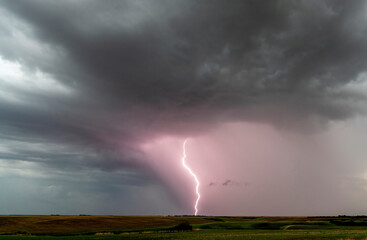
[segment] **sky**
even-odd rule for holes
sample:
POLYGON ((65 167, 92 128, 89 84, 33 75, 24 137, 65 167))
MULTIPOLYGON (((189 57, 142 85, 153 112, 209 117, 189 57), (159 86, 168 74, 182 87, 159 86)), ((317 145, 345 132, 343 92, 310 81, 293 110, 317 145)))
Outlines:
POLYGON ((256 216, 261 215, 367 215, 367 7, 367 2, 358 0, 308 1, 141 0, 111 1, 84 0, 76 1, 16 0, 0 0, 0 214, 69 214, 158 215, 193 214, 196 197, 194 180, 181 163, 183 142, 187 139, 186 162, 200 181, 199 214, 256 216))

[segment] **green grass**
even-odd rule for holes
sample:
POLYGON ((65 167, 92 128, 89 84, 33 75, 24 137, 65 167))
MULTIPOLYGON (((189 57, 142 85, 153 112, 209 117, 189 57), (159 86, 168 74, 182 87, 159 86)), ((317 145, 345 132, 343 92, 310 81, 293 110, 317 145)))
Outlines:
POLYGON ((265 230, 277 230, 308 229, 329 229, 340 228, 326 221, 312 221, 308 222, 304 221, 300 222, 301 221, 276 221, 278 222, 261 221, 260 219, 255 221, 237 222, 220 222, 200 224, 194 224, 192 227, 202 229, 215 229, 238 230, 254 230, 258 229, 265 230))
POLYGON ((279 240, 286 239, 340 239, 338 240, 347 239, 349 240, 354 239, 367 239, 367 231, 345 230, 334 230, 312 231, 285 231, 283 230, 279 231, 265 230, 267 231, 259 230, 201 230, 199 231, 172 233, 152 233, 112 235, 96 236, 97 235, 77 236, 51 237, 46 236, 42 237, 22 236, 0 236, 0 239, 14 239, 25 240, 34 239, 47 240, 51 239, 68 240, 73 239, 84 240, 111 239, 111 240, 118 239, 129 239, 144 240, 149 239, 153 240, 164 239, 179 239, 188 240, 201 239, 205 240, 224 239, 247 239, 258 240, 262 239, 267 240, 274 239, 272 240, 279 239, 279 240))
POLYGON ((6 239, 29 240, 34 239, 47 240, 52 239, 63 240, 78 239, 76 240, 125 239, 135 239, 140 240, 153 239, 181 239, 186 240, 202 239, 206 240, 217 239, 240 239, 265 240, 308 239, 367 240, 367 219, 361 218, 357 219, 345 217, 341 218, 317 218, 295 217, 264 217, 260 218, 238 217, 128 217, 94 216, 0 216, 0 240, 6 239), (187 232, 170 232, 170 228, 184 221, 189 222, 195 231, 187 232))

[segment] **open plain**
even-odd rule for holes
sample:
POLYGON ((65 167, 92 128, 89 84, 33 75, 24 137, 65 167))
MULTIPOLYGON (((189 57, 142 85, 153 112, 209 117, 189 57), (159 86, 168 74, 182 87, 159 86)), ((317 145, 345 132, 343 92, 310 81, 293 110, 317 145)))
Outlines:
POLYGON ((354 217, 345 216, 331 217, 249 217, 201 216, 197 217, 185 216, 44 216, 12 216, 0 216, 0 239, 86 239, 255 239, 337 239, 342 240, 367 239, 367 218, 362 216, 354 217), (176 228, 184 223, 191 228, 176 228))

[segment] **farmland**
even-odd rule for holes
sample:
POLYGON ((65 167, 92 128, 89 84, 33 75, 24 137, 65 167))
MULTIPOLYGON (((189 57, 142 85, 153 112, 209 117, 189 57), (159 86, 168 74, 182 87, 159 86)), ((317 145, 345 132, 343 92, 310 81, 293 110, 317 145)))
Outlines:
POLYGON ((367 218, 342 216, 336 217, 212 217, 202 216, 198 217, 184 216, 0 216, 0 240, 5 239, 73 239, 167 239, 280 239, 367 239, 367 218), (194 231, 188 231, 184 229, 178 230, 177 226, 186 222, 194 231))

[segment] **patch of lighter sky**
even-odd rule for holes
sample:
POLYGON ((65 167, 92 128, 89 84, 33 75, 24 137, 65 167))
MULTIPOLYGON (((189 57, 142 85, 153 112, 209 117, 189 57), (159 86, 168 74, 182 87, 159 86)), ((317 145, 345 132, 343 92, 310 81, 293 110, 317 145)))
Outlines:
POLYGON ((13 102, 22 102, 22 96, 18 96, 17 90, 20 90, 28 92, 39 92, 56 94, 61 95, 69 95, 73 93, 73 90, 62 84, 56 80, 52 78, 52 76, 39 70, 33 72, 28 70, 24 67, 18 62, 11 61, 7 60, 2 56, 0 56, 0 88, 1 98, 13 102))
POLYGON ((3 177, 7 177, 28 178, 36 178, 40 179, 40 178, 44 179, 49 177, 44 173, 38 171, 38 164, 36 163, 18 160, 14 160, 10 161, 6 159, 1 159, 0 157, 0 176, 3 177))
POLYGON ((367 96, 367 72, 363 72, 359 74, 358 75, 354 81, 352 81, 345 85, 341 87, 342 88, 337 90, 344 92, 358 93, 356 94, 367 96))

